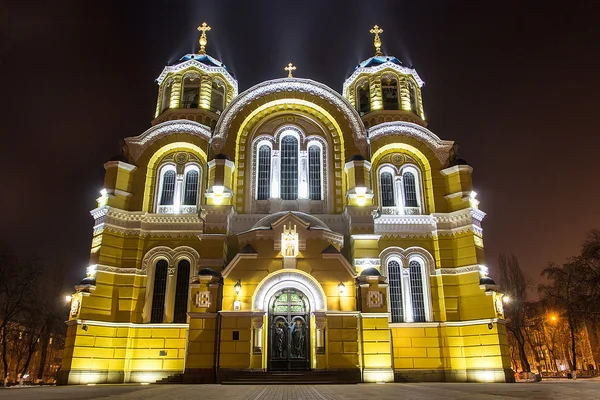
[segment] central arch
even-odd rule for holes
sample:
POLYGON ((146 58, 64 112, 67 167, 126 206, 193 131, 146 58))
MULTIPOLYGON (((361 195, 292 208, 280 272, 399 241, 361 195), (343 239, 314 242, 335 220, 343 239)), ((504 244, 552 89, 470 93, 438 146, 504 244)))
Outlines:
POLYGON ((268 311, 269 307, 269 301, 275 293, 284 289, 290 288, 298 290, 305 294, 310 304, 310 308, 311 312, 318 311, 325 311, 327 302, 325 294, 321 286, 313 277, 306 273, 298 270, 280 270, 271 274, 261 281, 258 285, 252 300, 252 306, 254 311, 268 311))

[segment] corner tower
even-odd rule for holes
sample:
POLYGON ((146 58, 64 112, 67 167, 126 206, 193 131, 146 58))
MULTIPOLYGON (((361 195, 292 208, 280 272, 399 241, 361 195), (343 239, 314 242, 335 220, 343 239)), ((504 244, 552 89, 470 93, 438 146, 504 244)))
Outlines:
POLYGON ((369 128, 384 122, 401 121, 413 122, 422 126, 426 125, 422 102, 421 87, 425 84, 414 68, 405 66, 399 59, 393 56, 385 55, 381 52, 381 40, 379 34, 384 31, 376 25, 369 31, 374 34, 375 55, 357 65, 351 76, 346 79, 343 86, 343 95, 358 111, 366 127, 369 128))
POLYGON ((223 63, 207 54, 205 48, 207 44, 206 32, 212 28, 204 23, 197 29, 202 33, 199 40, 200 48, 198 54, 187 54, 177 61, 165 67, 157 80, 159 87, 155 118, 152 122, 153 125, 170 120, 185 119, 195 121, 210 127, 214 128, 222 111, 237 94, 238 84, 236 79, 223 63))

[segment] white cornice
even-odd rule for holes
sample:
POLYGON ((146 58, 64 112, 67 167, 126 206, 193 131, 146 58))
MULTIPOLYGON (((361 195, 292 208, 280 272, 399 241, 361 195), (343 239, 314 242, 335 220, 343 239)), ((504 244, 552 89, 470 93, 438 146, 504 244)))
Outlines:
POLYGON ((121 161, 109 161, 104 164, 104 168, 107 169, 111 167, 115 167, 129 171, 133 171, 137 169, 137 167, 131 164, 121 161))
POLYGON ((189 60, 175 65, 165 67, 158 78, 156 80, 160 86, 169 73, 175 73, 180 72, 188 68, 194 67, 209 74, 221 74, 234 88, 234 96, 237 95, 238 87, 238 83, 236 79, 223 67, 209 66, 198 61, 193 58, 189 60))
MULTIPOLYGON (((334 90, 323 84, 309 79, 293 78, 282 78, 261 83, 252 87, 233 99, 222 113, 215 129, 212 144, 213 148, 218 152, 225 143, 233 120, 250 103, 264 96, 274 93, 297 92, 304 93, 318 97, 328 102, 336 107, 344 116, 352 130, 353 137, 358 148, 364 151, 367 149, 367 138, 364 125, 358 113, 346 99, 334 90)), ((232 132, 232 134, 237 134, 237 132, 232 132)), ((337 121, 341 123, 344 121, 337 121)))
POLYGON ((473 168, 469 165, 457 165, 450 167, 440 170, 440 173, 447 176, 462 171, 471 173, 473 172, 473 168))
POLYGON ((157 125, 147 130, 139 136, 126 138, 125 141, 128 146, 130 153, 134 160, 137 160, 142 153, 153 143, 164 136, 179 133, 187 133, 210 142, 211 132, 209 127, 190 120, 174 120, 172 121, 167 121, 157 125))
POLYGON ((346 79, 343 85, 343 93, 346 93, 347 88, 359 75, 364 74, 372 74, 381 71, 385 69, 392 69, 402 74, 407 75, 411 75, 415 80, 420 87, 424 86, 424 82, 419 76, 415 69, 387 61, 386 62, 376 66, 372 67, 360 67, 355 70, 351 76, 346 79))
POLYGON ((373 127, 368 130, 369 141, 371 142, 379 138, 392 135, 410 137, 425 143, 431 149, 442 164, 445 163, 449 156, 449 153, 454 143, 453 141, 442 140, 432 132, 424 127, 410 122, 402 121, 394 121, 379 124, 373 127))

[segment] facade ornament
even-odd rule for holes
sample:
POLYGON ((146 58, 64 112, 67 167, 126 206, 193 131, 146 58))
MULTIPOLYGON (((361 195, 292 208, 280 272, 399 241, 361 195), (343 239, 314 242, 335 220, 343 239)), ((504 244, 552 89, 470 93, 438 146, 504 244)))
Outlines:
POLYGON ((382 44, 379 35, 381 33, 383 33, 383 29, 379 28, 379 26, 375 25, 369 32, 375 34, 374 40, 374 44, 376 51, 376 56, 382 56, 383 54, 381 51, 381 46, 382 44))
POLYGON ((206 22, 203 22, 201 26, 197 27, 198 31, 202 32, 199 41, 200 46, 199 53, 203 55, 206 54, 205 47, 207 44, 207 39, 206 32, 211 30, 211 27, 206 24, 206 22))
POLYGON ((298 68, 291 63, 289 63, 287 67, 284 68, 284 70, 288 72, 288 78, 293 78, 292 72, 298 68))

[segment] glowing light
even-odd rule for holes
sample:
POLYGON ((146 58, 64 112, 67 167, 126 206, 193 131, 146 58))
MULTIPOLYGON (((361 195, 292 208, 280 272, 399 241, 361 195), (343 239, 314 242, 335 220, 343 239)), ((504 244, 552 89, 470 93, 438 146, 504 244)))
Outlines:
POLYGON ((511 298, 510 297, 505 295, 505 296, 502 297, 503 302, 505 303, 509 303, 511 300, 511 298))
POLYGON ((144 385, 148 385, 151 383, 147 382, 142 382, 139 384, 144 385))
POLYGON ((343 282, 341 282, 338 284, 338 288, 340 295, 344 293, 345 291, 345 286, 343 282))
POLYGON ((103 188, 100 192, 101 196, 96 200, 99 208, 107 205, 109 197, 108 196, 107 190, 103 188))
POLYGON ((296 231, 296 224, 293 229, 290 221, 289 227, 285 227, 282 233, 281 246, 281 250, 283 258, 294 258, 298 256, 298 234, 296 231))
POLYGON ((472 190, 469 196, 469 202, 471 206, 472 207, 476 209, 477 209, 480 203, 480 201, 476 199, 477 195, 477 192, 473 191, 472 190))
POLYGON ((241 310, 241 301, 239 300, 235 300, 234 303, 234 310, 237 311, 241 310))
POLYGON ((212 187, 213 191, 213 200, 214 204, 219 205, 223 203, 224 195, 224 186, 220 185, 216 185, 212 187))
POLYGON ((550 316, 550 320, 551 322, 555 322, 558 321, 558 317, 554 314, 550 316))
POLYGON ((65 297, 65 301, 69 303, 71 302, 72 298, 72 296, 70 295, 66 295, 65 297))
POLYGON ((242 284, 241 286, 241 281, 239 278, 234 286, 236 294, 238 294, 238 296, 241 290, 242 284))

